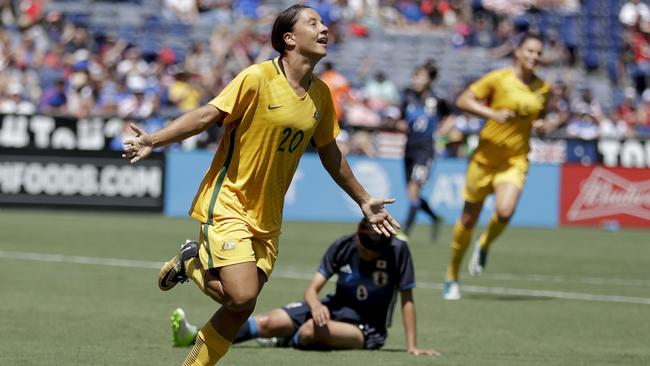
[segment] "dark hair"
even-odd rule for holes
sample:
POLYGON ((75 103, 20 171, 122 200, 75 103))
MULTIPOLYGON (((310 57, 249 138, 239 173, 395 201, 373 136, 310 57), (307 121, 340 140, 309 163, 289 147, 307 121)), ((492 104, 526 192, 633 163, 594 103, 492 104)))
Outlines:
POLYGON ((544 44, 544 40, 541 35, 536 33, 526 32, 527 33, 523 33, 520 37, 521 37, 517 45, 518 48, 522 46, 526 41, 531 40, 537 40, 542 43, 542 46, 544 44))
POLYGON ((378 252, 383 251, 390 247, 392 241, 392 237, 387 237, 381 234, 377 234, 372 227, 372 224, 368 220, 364 218, 360 222, 358 226, 357 233, 358 234, 360 243, 364 248, 378 252))
POLYGON ((429 59, 426 63, 421 66, 428 74, 431 81, 434 81, 437 77, 438 71, 437 67, 433 61, 429 59))
POLYGON ((271 40, 272 46, 276 51, 282 55, 284 55, 286 50, 286 44, 284 41, 284 34, 288 32, 292 32, 298 18, 298 14, 305 9, 311 9, 311 7, 303 5, 293 5, 280 13, 275 20, 273 26, 271 34, 271 40))

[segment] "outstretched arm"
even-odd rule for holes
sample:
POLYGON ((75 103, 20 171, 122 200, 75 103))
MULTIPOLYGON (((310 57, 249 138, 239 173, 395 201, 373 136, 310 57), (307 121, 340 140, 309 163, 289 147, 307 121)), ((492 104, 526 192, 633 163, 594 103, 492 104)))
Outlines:
POLYGON ((360 207, 364 215, 371 223, 374 230, 378 233, 387 236, 396 235, 396 229, 400 227, 397 222, 384 207, 385 204, 393 203, 395 199, 372 198, 356 179, 346 159, 337 146, 336 141, 333 141, 328 144, 320 147, 318 150, 321 162, 330 175, 335 181, 360 207))
POLYGON ((129 159, 130 163, 135 163, 149 156, 154 148, 165 146, 172 143, 178 142, 195 135, 205 130, 216 123, 221 123, 227 114, 211 105, 205 105, 182 115, 160 130, 151 134, 145 132, 135 124, 131 123, 130 128, 136 133, 135 137, 128 138, 123 141, 124 149, 123 158, 129 159))
POLYGON ((412 290, 408 289, 400 292, 401 303, 402 307, 402 315, 407 345, 407 352, 413 355, 419 355, 440 356, 440 353, 434 350, 422 349, 417 348, 416 337, 416 317, 415 306, 412 294, 412 290))

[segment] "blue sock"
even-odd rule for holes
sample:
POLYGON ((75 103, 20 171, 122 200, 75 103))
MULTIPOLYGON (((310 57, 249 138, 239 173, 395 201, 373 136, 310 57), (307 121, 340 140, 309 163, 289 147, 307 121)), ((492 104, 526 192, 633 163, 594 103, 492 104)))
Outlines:
POLYGON ((255 318, 251 315, 246 322, 242 326, 236 335, 232 343, 238 343, 252 339, 258 337, 259 333, 256 322, 255 318))
POLYGON ((301 347, 300 338, 300 332, 298 329, 292 337, 290 341, 290 346, 295 348, 299 348, 301 347))
POLYGON ((256 321, 254 317, 252 316, 250 316, 247 321, 247 322, 252 339, 253 338, 257 338, 259 334, 256 321))

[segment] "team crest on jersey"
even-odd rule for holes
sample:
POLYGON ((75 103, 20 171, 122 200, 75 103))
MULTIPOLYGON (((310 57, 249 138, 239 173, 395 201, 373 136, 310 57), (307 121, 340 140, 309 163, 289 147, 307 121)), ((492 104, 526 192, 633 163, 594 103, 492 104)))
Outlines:
POLYGON ((373 275, 373 282, 376 286, 381 287, 387 284, 388 282, 388 274, 384 271, 374 271, 372 277, 373 275))
POLYGON ((237 244, 238 243, 232 242, 224 242, 222 245, 222 251, 226 251, 233 250, 236 248, 237 244))
POLYGON ((376 263, 376 268, 381 269, 386 269, 387 267, 387 261, 385 260, 377 260, 376 263))

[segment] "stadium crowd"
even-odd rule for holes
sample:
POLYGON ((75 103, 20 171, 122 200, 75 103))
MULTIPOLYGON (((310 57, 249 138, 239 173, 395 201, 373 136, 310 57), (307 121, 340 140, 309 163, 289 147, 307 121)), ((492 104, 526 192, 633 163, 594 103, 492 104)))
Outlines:
MULTIPOLYGON (((125 36, 96 29, 88 19, 61 11, 53 1, 39 0, 0 0, 0 114, 30 114, 37 113, 78 118, 115 116, 141 121, 146 129, 157 129, 171 118, 198 107, 213 97, 243 68, 276 55, 268 42, 270 24, 281 7, 259 0, 162 0, 161 22, 211 30, 205 41, 189 39, 186 49, 164 46, 153 48, 125 36)), ((620 46, 614 49, 615 61, 599 69, 577 39, 577 18, 581 10, 580 1, 534 0, 503 1, 495 0, 423 0, 377 1, 309 0, 304 3, 317 9, 329 27, 331 47, 335 48, 351 37, 368 37, 378 30, 394 29, 412 32, 447 32, 453 48, 486 47, 495 62, 509 58, 520 34, 527 31, 541 32, 547 41, 542 65, 552 84, 552 96, 549 108, 549 134, 580 139, 650 137, 650 32, 650 8, 639 0, 631 0, 622 5, 616 17, 622 32, 620 46), (572 75, 577 69, 609 75, 612 100, 605 103, 595 99, 589 87, 578 85, 572 75), (555 26, 545 24, 548 13, 560 22, 555 26)), ((341 139, 342 146, 352 153, 376 155, 376 132, 402 130, 404 86, 391 79, 389 71, 376 69, 370 60, 359 67, 353 80, 337 70, 335 59, 319 70, 333 92, 339 118, 346 132, 341 139)), ((453 127, 440 136, 438 150, 449 155, 462 155, 467 136, 478 133, 484 121, 452 108, 453 127)), ((442 97, 450 103, 470 80, 462 80, 456 91, 450 90, 442 97)), ((217 141, 219 131, 211 131, 202 141, 217 141)), ((142 0, 118 2, 140 4, 142 0)), ((435 59, 426 64, 435 68, 435 59)))

